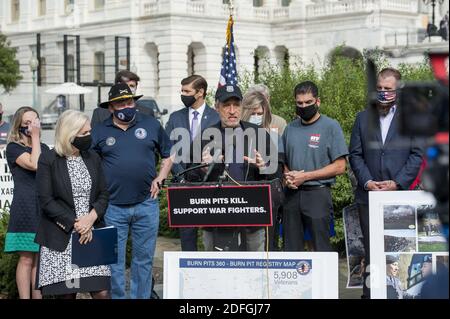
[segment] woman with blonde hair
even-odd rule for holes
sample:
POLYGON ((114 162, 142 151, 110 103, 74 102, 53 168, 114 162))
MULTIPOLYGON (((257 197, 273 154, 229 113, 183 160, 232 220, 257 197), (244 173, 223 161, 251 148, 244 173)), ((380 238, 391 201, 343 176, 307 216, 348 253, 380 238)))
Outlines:
POLYGON ((72 232, 80 233, 79 243, 88 244, 92 239, 92 229, 104 227, 103 217, 105 213, 109 198, 99 156, 91 149, 91 129, 89 117, 84 113, 72 110, 63 112, 56 125, 55 140, 55 148, 39 158, 39 167, 37 173, 37 179, 39 200, 42 208, 42 217, 35 240, 41 245, 38 275, 38 286, 41 290, 43 295, 62 295, 68 299, 75 299, 78 292, 90 292, 94 299, 109 299, 110 279, 110 267, 106 265, 79 268, 72 264, 71 260, 72 246, 72 232))
POLYGON ((6 153, 7 162, 14 181, 14 193, 10 211, 10 218, 5 239, 4 252, 18 252, 19 258, 16 270, 16 281, 20 299, 40 299, 41 295, 39 290, 34 289, 39 246, 34 241, 40 217, 40 212, 36 187, 36 171, 39 157, 42 151, 48 150, 48 146, 40 142, 40 127, 39 116, 36 110, 26 106, 18 109, 15 113, 7 142, 6 153))
MULTIPOLYGON (((271 125, 273 118, 268 97, 261 91, 251 88, 244 96, 242 102, 242 107, 241 120, 255 124, 267 130, 271 138, 274 145, 277 145, 277 152, 278 154, 282 153, 283 145, 280 135, 273 130, 271 125)), ((279 250, 279 233, 278 228, 279 226, 281 213, 277 212, 275 221, 275 225, 268 228, 268 234, 267 234, 269 246, 269 250, 273 251, 275 250, 279 250)), ((278 209, 281 210, 282 206, 278 209)))
POLYGON ((241 120, 255 124, 267 129, 268 131, 270 128, 270 124, 272 120, 272 116, 268 99, 260 92, 256 91, 252 91, 244 95, 242 102, 243 111, 241 116, 241 120))

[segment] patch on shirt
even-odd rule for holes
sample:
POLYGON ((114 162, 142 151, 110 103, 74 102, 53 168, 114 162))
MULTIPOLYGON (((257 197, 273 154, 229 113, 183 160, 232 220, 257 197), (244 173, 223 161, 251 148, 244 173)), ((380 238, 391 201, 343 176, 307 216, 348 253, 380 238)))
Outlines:
POLYGON ((0 135, 2 137, 7 137, 7 133, 5 132, 1 132, 0 135))
POLYGON ((312 148, 318 148, 320 143, 320 134, 311 134, 308 146, 312 148))
POLYGON ((141 139, 141 140, 146 138, 147 136, 147 131, 143 128, 138 128, 137 130, 136 128, 135 134, 136 138, 141 139))
POLYGON ((114 137, 110 137, 106 139, 106 145, 111 146, 112 146, 116 143, 116 139, 114 137))

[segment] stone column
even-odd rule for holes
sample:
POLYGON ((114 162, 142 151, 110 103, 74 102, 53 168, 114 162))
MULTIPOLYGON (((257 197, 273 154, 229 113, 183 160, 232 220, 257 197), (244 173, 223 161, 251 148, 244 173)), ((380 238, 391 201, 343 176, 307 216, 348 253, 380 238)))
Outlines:
POLYGON ((181 79, 187 76, 187 49, 189 44, 186 37, 174 35, 159 37, 157 42, 159 51, 160 71, 160 87, 158 101, 161 105, 162 108, 168 108, 169 113, 177 109, 181 106, 181 102, 179 98, 180 84, 181 79))

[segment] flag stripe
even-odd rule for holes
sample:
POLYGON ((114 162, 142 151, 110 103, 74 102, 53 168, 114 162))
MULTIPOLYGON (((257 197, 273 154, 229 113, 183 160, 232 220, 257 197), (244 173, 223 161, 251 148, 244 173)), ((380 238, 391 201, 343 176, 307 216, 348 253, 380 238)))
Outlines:
POLYGON ((226 40, 226 44, 223 49, 223 58, 222 65, 218 87, 226 85, 237 85, 238 81, 237 71, 236 64, 236 57, 234 43, 233 27, 234 23, 232 15, 230 17, 227 25, 226 40))

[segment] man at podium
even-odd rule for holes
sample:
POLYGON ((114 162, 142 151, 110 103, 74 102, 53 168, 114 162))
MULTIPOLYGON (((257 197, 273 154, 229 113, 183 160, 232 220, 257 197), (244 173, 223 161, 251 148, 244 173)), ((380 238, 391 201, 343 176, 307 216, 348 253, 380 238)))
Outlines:
MULTIPOLYGON (((236 85, 228 85, 218 88, 215 97, 215 107, 220 117, 220 122, 206 130, 202 136, 201 147, 202 152, 201 156, 203 164, 210 164, 206 167, 195 171, 196 177, 191 176, 189 180, 196 180, 205 182, 230 181, 238 185, 243 182, 271 180, 282 177, 282 169, 283 165, 279 159, 284 157, 278 155, 278 149, 265 129, 251 123, 240 121, 242 108, 241 104, 242 96, 240 88, 236 85)), ((243 244, 237 249, 251 251, 264 251, 266 235, 264 227, 245 227, 241 228, 231 228, 225 229, 203 228, 203 242, 206 251, 221 250, 227 250, 233 245, 217 247, 216 243, 220 241, 215 237, 227 234, 243 244)))

